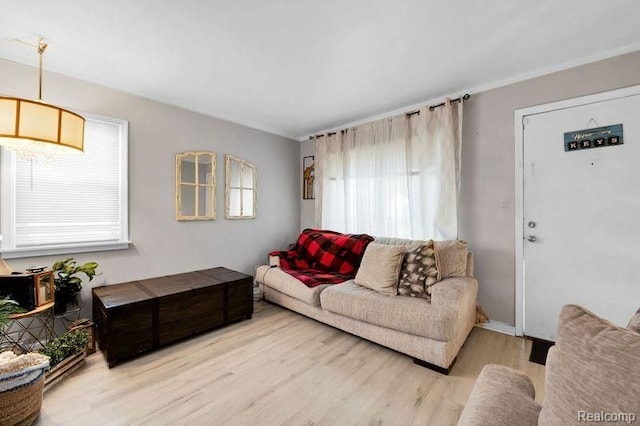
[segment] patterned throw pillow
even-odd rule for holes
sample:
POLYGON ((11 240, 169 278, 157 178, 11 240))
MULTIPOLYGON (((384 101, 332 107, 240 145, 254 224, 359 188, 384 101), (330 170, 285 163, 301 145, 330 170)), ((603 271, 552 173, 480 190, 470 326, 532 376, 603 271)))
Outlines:
POLYGON ((400 279, 398 285, 398 294, 405 296, 427 298, 430 302, 431 296, 431 288, 437 281, 438 272, 436 266, 435 254, 433 241, 429 240, 423 244, 413 249, 406 252, 404 258, 400 274, 400 279))

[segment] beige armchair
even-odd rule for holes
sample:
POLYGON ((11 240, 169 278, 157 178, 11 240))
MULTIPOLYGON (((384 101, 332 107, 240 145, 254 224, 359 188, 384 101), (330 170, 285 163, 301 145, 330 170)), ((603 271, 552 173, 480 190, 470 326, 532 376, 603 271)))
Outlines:
POLYGON ((488 365, 484 367, 476 382, 457 425, 578 425, 587 423, 626 424, 640 421, 640 332, 633 328, 637 320, 632 319, 628 329, 619 327, 576 305, 567 305, 561 310, 556 343, 549 351, 546 367, 545 398, 541 406, 534 401, 535 391, 532 383, 526 375, 508 367, 497 365, 488 365))

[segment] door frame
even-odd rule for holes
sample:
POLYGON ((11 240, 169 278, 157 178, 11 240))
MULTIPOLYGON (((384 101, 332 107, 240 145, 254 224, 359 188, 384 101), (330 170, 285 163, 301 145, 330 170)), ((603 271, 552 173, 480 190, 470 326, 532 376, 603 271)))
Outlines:
POLYGON ((518 109, 514 111, 515 153, 515 332, 516 336, 524 336, 524 316, 525 312, 524 299, 525 278, 524 251, 524 173, 523 161, 524 153, 524 129, 528 116, 564 109, 622 98, 628 97, 640 94, 640 84, 627 87, 599 93, 518 109))

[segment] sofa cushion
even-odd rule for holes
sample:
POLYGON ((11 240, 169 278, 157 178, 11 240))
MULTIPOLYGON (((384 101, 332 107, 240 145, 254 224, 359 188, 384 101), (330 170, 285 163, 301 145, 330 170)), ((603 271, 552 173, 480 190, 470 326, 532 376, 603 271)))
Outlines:
POLYGON ((397 294, 398 281, 405 250, 403 246, 396 246, 371 243, 367 247, 359 269, 355 277, 355 283, 382 293, 393 294, 397 294))
POLYGON ((391 245, 397 245, 404 246, 406 251, 414 249, 419 246, 429 241, 425 240, 415 240, 399 238, 383 237, 375 237, 374 243, 380 244, 391 245))
POLYGON ((444 279, 450 277, 462 277, 467 275, 467 268, 468 248, 466 242, 458 240, 452 240, 448 241, 435 241, 434 243, 436 259, 438 271, 438 280, 444 279))
POLYGON ((530 379, 522 372, 503 365, 489 364, 483 368, 474 386, 458 422, 458 426, 515 425, 537 425, 539 415, 541 407, 534 399, 535 395, 535 389, 530 379))
POLYGON ((421 298, 399 297, 381 293, 359 285, 352 281, 347 282, 326 288, 320 295, 322 309, 327 311, 357 320, 387 328, 441 341, 449 341, 454 334, 455 324, 455 314, 453 310, 444 308, 431 304, 426 300, 421 298))
POLYGON ((640 418, 640 338, 640 334, 617 326, 576 305, 567 305, 561 309, 556 344, 549 352, 546 367, 545 398, 539 420, 539 425, 568 425, 584 423, 592 416, 598 416, 607 413, 633 413, 636 419, 640 418))
POLYGON ((272 268, 266 265, 257 268, 256 273, 256 281, 276 290, 291 297, 306 303, 312 306, 320 307, 320 295, 323 290, 332 285, 325 284, 310 288, 289 274, 278 268, 272 268))
POLYGON ((420 245, 413 249, 406 251, 402 264, 398 286, 398 294, 403 296, 420 297, 430 299, 430 287, 436 283, 438 274, 436 266, 435 255, 432 240, 420 245))

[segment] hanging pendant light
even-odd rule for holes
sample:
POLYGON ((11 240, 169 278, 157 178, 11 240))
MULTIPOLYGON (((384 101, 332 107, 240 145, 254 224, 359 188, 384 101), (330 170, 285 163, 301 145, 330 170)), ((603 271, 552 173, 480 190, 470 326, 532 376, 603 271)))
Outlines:
POLYGON ((85 119, 76 113, 53 105, 47 104, 42 101, 42 58, 47 45, 44 41, 40 40, 37 47, 39 58, 39 79, 38 100, 33 100, 4 96, 0 96, 0 145, 17 152, 22 159, 32 159, 42 157, 48 158, 60 156, 73 152, 83 152, 84 146, 84 129, 85 119))

